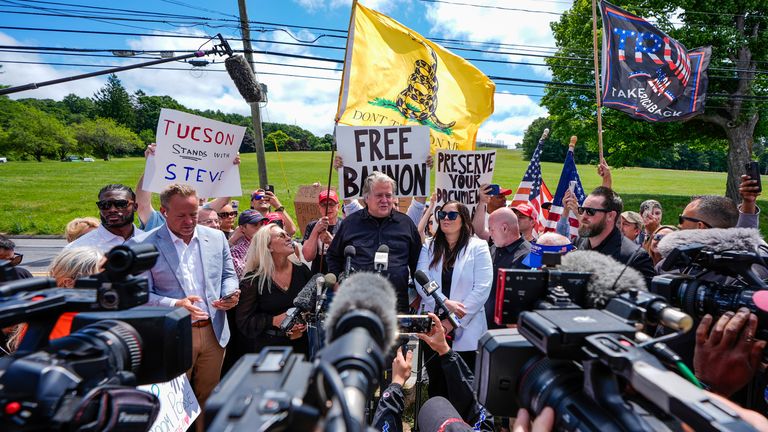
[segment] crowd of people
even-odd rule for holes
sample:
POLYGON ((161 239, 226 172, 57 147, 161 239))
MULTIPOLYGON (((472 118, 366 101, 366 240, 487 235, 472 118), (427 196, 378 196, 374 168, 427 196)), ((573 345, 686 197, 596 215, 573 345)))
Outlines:
MULTIPOLYGON (((243 210, 227 196, 208 201, 186 184, 170 184, 160 195, 160 210, 152 208, 152 193, 143 189, 141 177, 136 188, 118 184, 105 185, 98 193, 97 209, 100 218, 85 217, 72 220, 66 227, 67 246, 51 265, 50 274, 60 287, 73 287, 77 278, 98 273, 110 248, 123 244, 153 244, 160 253, 156 264, 147 274, 151 286, 149 305, 186 308, 192 317, 193 365, 187 374, 201 407, 221 378, 242 355, 276 345, 292 346, 295 352, 311 353, 307 325, 299 323, 284 331, 280 327, 300 290, 318 273, 343 274, 348 258, 354 271, 373 271, 376 252, 384 244, 389 249, 385 274, 396 291, 398 313, 429 313, 436 330, 421 336, 430 397, 468 400, 465 422, 493 428, 493 417, 479 419, 482 409, 470 393, 455 394, 457 375, 471 382, 478 340, 488 330, 502 327, 492 320, 499 268, 540 268, 542 251, 554 245, 559 250, 594 250, 638 270, 649 281, 662 272, 659 244, 665 236, 682 229, 758 228, 757 188, 753 179, 742 177, 740 206, 725 197, 707 195, 693 197, 674 225, 664 225, 662 204, 649 198, 637 211, 626 210, 618 193, 612 189, 610 170, 604 163, 598 168, 604 183, 593 190, 581 204, 570 191, 564 198, 565 211, 578 216, 579 237, 536 231, 537 210, 531 205, 507 205, 512 190, 484 185, 477 191, 478 205, 473 215, 465 204, 453 200, 438 206, 433 197, 414 197, 406 214, 397 210, 396 181, 376 171, 364 181, 361 200, 341 200, 333 190, 323 190, 317 198, 318 217, 301 230, 303 241, 296 241, 298 228, 273 190, 257 189, 250 194, 250 207, 243 210), (448 310, 439 310, 434 299, 412 276, 419 269, 440 287, 437 293, 448 310), (453 312, 460 321, 456 329, 445 316, 453 312), (354 257, 345 255, 348 245, 355 247, 354 257)), ((695 372, 713 392, 729 397, 755 379, 761 352, 767 342, 755 339, 757 318, 747 310, 718 317, 705 316, 682 357, 694 359, 695 372), (718 376, 712 370, 730 371, 718 376)), ((401 386, 410 373, 411 356, 398 352, 394 359, 392 384, 382 401, 376 419, 391 423, 402 409, 401 386)), ((0 260, 9 260, 16 278, 32 277, 20 264, 21 258, 11 240, 0 236, 0 260)), ((23 337, 23 325, 6 331, 5 350, 12 351, 23 337)), ((50 338, 69 335, 73 314, 62 315, 50 338)), ((145 157, 154 157, 154 146, 148 147, 145 157)))

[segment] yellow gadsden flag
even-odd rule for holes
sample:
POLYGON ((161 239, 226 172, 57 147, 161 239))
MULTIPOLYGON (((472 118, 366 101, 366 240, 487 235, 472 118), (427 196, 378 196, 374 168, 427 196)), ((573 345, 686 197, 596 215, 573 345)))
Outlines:
POLYGON ((494 83, 473 65, 390 18, 355 2, 351 16, 342 83, 336 119, 338 123, 355 126, 384 126, 414 124, 428 126, 430 130, 431 149, 472 150, 475 146, 476 135, 479 125, 493 113, 494 83))

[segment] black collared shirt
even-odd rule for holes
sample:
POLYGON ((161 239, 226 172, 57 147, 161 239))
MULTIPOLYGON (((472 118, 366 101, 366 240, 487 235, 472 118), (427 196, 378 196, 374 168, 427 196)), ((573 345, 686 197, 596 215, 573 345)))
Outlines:
POLYGON ((646 278, 646 282, 650 285, 650 281, 656 273, 649 255, 642 247, 622 235, 618 228, 614 228, 608 237, 602 242, 593 248, 588 238, 579 237, 575 243, 576 247, 581 250, 593 250, 609 256, 623 264, 627 264, 637 270, 646 278))
POLYGON ((529 268, 521 263, 530 252, 531 247, 530 243, 521 236, 519 239, 506 246, 492 248, 492 255, 494 276, 492 280, 491 291, 485 305, 485 311, 488 327, 490 330, 504 327, 496 325, 493 320, 496 297, 496 289, 499 269, 503 268, 524 269, 529 268))
POLYGON ((415 272, 422 245, 417 227, 409 217, 397 211, 393 211, 387 218, 375 218, 371 216, 366 208, 350 214, 338 228, 333 240, 330 245, 327 253, 328 271, 339 276, 344 270, 344 250, 349 245, 356 247, 356 254, 352 261, 352 267, 357 271, 374 271, 374 255, 381 244, 386 244, 389 248, 389 259, 387 277, 394 286, 398 297, 398 311, 407 312, 408 308, 408 286, 409 276, 415 272))

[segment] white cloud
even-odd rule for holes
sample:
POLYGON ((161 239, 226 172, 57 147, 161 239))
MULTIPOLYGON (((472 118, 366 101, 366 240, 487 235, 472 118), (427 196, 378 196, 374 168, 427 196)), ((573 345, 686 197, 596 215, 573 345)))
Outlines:
POLYGON ((521 142, 525 130, 534 119, 547 115, 547 111, 531 98, 527 96, 513 95, 505 93, 496 93, 494 98, 495 112, 480 128, 478 132, 478 139, 482 141, 502 141, 509 147, 521 142))

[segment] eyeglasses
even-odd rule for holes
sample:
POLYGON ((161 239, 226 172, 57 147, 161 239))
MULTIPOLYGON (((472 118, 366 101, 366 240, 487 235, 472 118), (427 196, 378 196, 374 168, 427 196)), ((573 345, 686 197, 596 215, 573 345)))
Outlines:
POLYGON ((123 209, 127 208, 133 202, 129 200, 101 200, 96 203, 98 208, 101 210, 107 210, 113 206, 118 209, 123 209))
POLYGON ((208 219, 198 222, 201 226, 202 225, 210 227, 217 226, 219 225, 219 220, 215 219, 208 219))
POLYGON ((233 217, 237 216, 238 212, 236 211, 232 211, 230 212, 220 212, 216 214, 220 217, 218 218, 224 218, 233 217))
POLYGON ((450 211, 446 212, 441 210, 437 212, 437 215, 439 220, 443 220, 447 218, 452 221, 457 219, 459 215, 459 211, 450 211))
POLYGON ((655 241, 657 242, 661 240, 667 234, 655 234, 653 237, 653 241, 655 241))
POLYGON ((712 226, 708 223, 700 219, 695 218, 687 216, 685 216, 681 214, 680 216, 679 214, 679 224, 682 225, 686 220, 689 221, 696 223, 700 222, 700 223, 704 224, 707 228, 712 228, 712 226))
POLYGON ((251 200, 261 200, 265 197, 263 195, 259 194, 254 194, 252 195, 251 196, 251 200))
POLYGON ((12 257, 8 260, 11 266, 15 266, 19 265, 22 261, 23 257, 23 254, 18 253, 14 253, 12 257))
POLYGON ((611 211, 611 210, 599 208, 583 207, 579 206, 581 207, 576 208, 579 215, 583 215, 585 213, 589 216, 595 216, 597 212, 607 213, 611 211))

